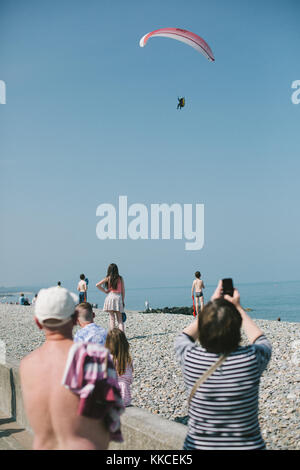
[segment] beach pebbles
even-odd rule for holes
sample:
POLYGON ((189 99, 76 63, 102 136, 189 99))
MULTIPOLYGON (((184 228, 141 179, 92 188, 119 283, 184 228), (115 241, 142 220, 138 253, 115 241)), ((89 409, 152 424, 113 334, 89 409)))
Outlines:
MULTIPOLYGON (((125 324, 127 337, 129 341, 134 364, 134 379, 132 387, 132 404, 167 419, 187 424, 187 394, 183 381, 181 371, 174 354, 174 338, 193 320, 191 316, 168 314, 143 314, 135 312, 127 312, 127 320, 125 324)), ((281 449, 300 450, 300 323, 292 323, 261 320, 257 320, 257 323, 272 343, 273 349, 271 360, 261 379, 259 406, 260 411, 259 418, 263 437, 268 449, 276 450, 281 449)), ((0 304, 0 340, 5 343, 7 359, 11 357, 18 360, 41 345, 45 336, 36 326, 33 320, 33 307, 0 304)), ((108 314, 96 309, 95 323, 108 328, 108 314)), ((243 343, 246 344, 247 340, 243 334, 243 343)))

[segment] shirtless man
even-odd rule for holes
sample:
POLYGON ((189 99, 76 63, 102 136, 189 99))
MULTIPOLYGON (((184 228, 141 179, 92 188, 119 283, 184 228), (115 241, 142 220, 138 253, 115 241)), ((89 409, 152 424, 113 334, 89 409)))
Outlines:
POLYGON ((79 304, 87 301, 87 284, 85 280, 85 275, 83 274, 80 275, 80 280, 77 287, 77 291, 79 291, 79 304))
POLYGON ((45 343, 39 348, 27 355, 21 362, 20 369, 21 383, 25 410, 34 433, 33 449, 38 450, 104 450, 108 448, 110 438, 109 434, 102 420, 87 417, 77 414, 79 403, 79 396, 69 390, 62 385, 62 380, 69 351, 73 344, 72 331, 77 319, 74 313, 76 302, 72 294, 63 288, 54 287, 48 289, 44 289, 39 292, 35 305, 35 320, 38 327, 45 332, 45 343))
POLYGON ((196 279, 193 281, 191 294, 193 299, 194 297, 194 292, 195 290, 196 304, 196 313, 198 316, 199 310, 199 300, 200 298, 201 307, 201 311, 203 310, 204 306, 204 301, 202 289, 204 289, 205 288, 204 283, 200 278, 201 278, 201 274, 198 270, 195 274, 196 279))

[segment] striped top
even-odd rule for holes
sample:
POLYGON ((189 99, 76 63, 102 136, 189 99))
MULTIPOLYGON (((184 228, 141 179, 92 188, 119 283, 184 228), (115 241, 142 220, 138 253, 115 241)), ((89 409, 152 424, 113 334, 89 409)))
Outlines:
MULTIPOLYGON (((220 367, 198 388, 191 401, 189 409, 188 433, 184 445, 185 450, 199 449, 206 450, 240 450, 265 449, 265 444, 261 435, 258 420, 258 397, 260 378, 271 357, 271 344, 263 334, 251 345, 244 347, 239 347, 229 355, 220 367)), ((189 393, 197 380, 205 372, 217 361, 220 355, 208 352, 185 333, 180 333, 175 342, 175 348, 176 356, 181 365, 185 384, 189 393)))
POLYGON ((130 406, 131 404, 131 386, 133 379, 133 368, 132 366, 128 364, 126 368, 125 373, 122 375, 118 376, 118 382, 121 392, 121 396, 125 407, 130 406))

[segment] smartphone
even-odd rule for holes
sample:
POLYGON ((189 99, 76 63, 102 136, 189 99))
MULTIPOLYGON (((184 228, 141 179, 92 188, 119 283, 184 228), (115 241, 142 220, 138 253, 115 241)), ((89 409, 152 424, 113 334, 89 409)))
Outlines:
POLYGON ((223 293, 223 295, 228 295, 232 297, 233 295, 233 290, 234 290, 233 286, 233 282, 231 278, 225 278, 227 279, 222 279, 223 293))

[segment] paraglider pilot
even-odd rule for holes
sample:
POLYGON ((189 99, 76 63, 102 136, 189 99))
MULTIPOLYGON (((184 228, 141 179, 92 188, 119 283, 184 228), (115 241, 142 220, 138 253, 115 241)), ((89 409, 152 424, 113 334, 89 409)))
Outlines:
POLYGON ((185 105, 185 99, 184 97, 180 98, 178 96, 178 100, 177 109, 180 109, 184 107, 185 105))

